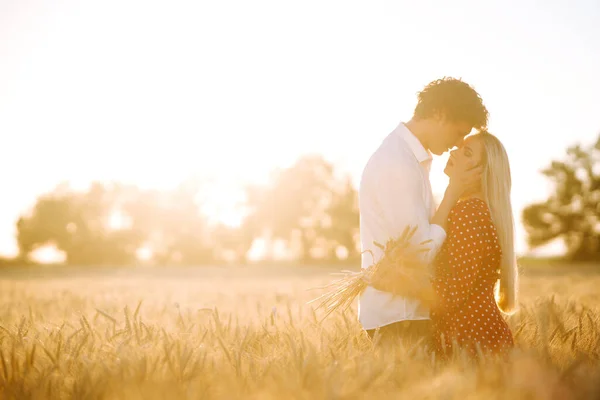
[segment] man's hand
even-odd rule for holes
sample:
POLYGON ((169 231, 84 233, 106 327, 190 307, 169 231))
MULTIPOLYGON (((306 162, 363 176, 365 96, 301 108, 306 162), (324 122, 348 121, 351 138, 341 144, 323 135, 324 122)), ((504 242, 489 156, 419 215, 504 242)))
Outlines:
POLYGON ((466 167, 460 168, 454 168, 450 176, 450 182, 448 188, 454 195, 459 197, 478 191, 481 187, 481 183, 483 168, 481 165, 467 165, 466 167))
POLYGON ((450 181, 443 198, 435 214, 431 220, 431 223, 439 226, 447 232, 448 217, 452 209, 459 200, 470 193, 474 193, 481 189, 481 180, 483 169, 482 165, 468 165, 462 168, 457 165, 455 165, 450 174, 450 181))

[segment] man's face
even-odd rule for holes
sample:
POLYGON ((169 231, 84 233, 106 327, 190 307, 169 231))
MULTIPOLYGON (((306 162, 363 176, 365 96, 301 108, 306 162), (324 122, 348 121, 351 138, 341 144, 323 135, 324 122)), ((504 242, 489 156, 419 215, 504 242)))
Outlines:
POLYGON ((435 120, 431 127, 429 149, 432 153, 439 156, 453 148, 461 145, 465 137, 471 132, 472 128, 469 124, 460 122, 460 123, 448 121, 444 118, 440 118, 435 120))

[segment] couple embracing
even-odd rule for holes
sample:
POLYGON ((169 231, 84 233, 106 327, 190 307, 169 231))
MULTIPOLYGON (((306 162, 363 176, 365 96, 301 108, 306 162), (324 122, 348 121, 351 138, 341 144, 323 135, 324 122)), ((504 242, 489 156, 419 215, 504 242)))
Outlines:
POLYGON ((434 272, 432 282, 436 301, 429 309, 415 299, 400 297, 368 286, 359 299, 359 321, 370 337, 379 336, 381 340, 426 341, 442 359, 456 350, 463 349, 475 357, 478 353, 505 354, 513 345, 513 336, 502 315, 514 312, 517 306, 517 270, 514 246, 514 224, 510 198, 511 180, 509 161, 504 147, 498 138, 487 131, 488 112, 480 96, 471 86, 459 79, 445 78, 429 83, 418 95, 418 101, 411 120, 399 124, 384 140, 367 162, 362 175, 359 192, 361 246, 363 251, 362 267, 367 268, 372 262, 367 250, 377 258, 383 253, 373 242, 385 243, 388 239, 398 237, 408 225, 418 228, 412 240, 416 243, 429 241, 428 250, 421 255, 434 272), (432 155, 441 155, 450 150, 450 156, 444 171, 450 180, 441 203, 436 208, 429 179, 432 155))

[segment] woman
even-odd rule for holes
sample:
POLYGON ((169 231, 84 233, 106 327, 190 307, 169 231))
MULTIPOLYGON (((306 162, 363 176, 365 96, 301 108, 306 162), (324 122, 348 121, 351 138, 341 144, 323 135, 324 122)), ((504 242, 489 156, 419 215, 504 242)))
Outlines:
POLYGON ((454 207, 449 215, 446 241, 436 259, 433 286, 438 301, 431 311, 434 348, 437 354, 443 358, 448 357, 457 347, 465 350, 475 358, 479 352, 498 354, 504 353, 513 346, 512 334, 501 313, 512 313, 516 310, 517 294, 517 271, 514 250, 512 206, 510 201, 511 179, 508 158, 505 150, 498 138, 487 132, 482 132, 466 139, 462 148, 452 151, 444 172, 451 178, 454 168, 479 165, 483 166, 481 186, 465 196, 454 207), (498 292, 496 297, 494 289, 499 280, 498 292))

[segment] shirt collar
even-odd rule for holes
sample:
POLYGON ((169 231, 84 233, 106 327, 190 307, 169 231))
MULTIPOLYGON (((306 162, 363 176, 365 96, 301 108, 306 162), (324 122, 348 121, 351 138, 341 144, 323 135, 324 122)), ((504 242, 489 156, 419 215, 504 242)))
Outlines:
POLYGON ((427 162, 432 160, 432 156, 430 152, 424 147, 416 136, 408 129, 404 123, 400 123, 394 132, 405 141, 419 163, 427 162))

